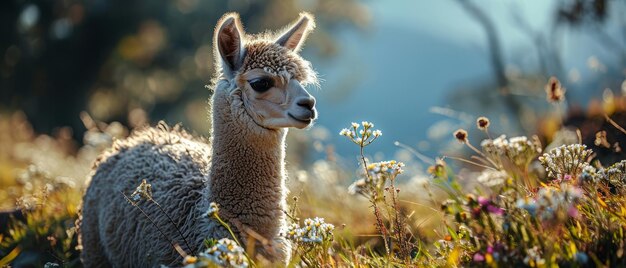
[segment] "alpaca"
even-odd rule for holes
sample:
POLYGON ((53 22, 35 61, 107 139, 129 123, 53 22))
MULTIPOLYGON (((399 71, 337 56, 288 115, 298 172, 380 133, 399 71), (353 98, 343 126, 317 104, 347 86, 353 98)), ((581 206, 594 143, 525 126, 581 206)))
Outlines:
POLYGON ((313 16, 303 12, 297 21, 278 35, 267 33, 253 36, 245 35, 238 14, 231 13, 223 16, 216 26, 213 45, 217 69, 213 85, 214 92, 210 100, 212 128, 209 143, 194 137, 177 127, 171 128, 160 122, 158 127, 137 131, 125 140, 119 140, 96 160, 89 185, 83 198, 82 217, 79 221, 82 262, 87 267, 151 267, 159 265, 180 265, 182 258, 170 243, 175 242, 188 253, 196 253, 201 249, 205 238, 231 238, 226 229, 205 214, 211 202, 219 204, 221 217, 229 224, 241 243, 256 242, 256 251, 269 261, 286 263, 289 257, 290 243, 278 233, 286 226, 285 139, 289 126, 302 129, 310 126, 316 118, 315 100, 303 86, 317 83, 316 76, 309 63, 297 54, 307 36, 314 27, 313 16), (171 241, 167 240, 139 210, 127 202, 122 194, 131 192, 145 178, 152 187, 152 196, 174 220, 189 243, 189 248, 167 218, 152 204, 145 202, 139 204, 171 241))

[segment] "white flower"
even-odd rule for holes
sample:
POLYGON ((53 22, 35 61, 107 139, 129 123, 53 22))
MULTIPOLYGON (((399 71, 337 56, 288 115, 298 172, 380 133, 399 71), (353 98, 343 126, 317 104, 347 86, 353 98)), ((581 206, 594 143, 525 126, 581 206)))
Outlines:
POLYGON ((358 128, 359 126, 360 125, 354 122, 352 122, 351 125, 353 128, 358 128))
POLYGON ((481 172, 479 176, 477 177, 477 181, 488 187, 493 187, 501 185, 505 182, 508 177, 507 173, 499 170, 485 169, 485 170, 481 172))
POLYGON ((335 229, 334 225, 325 222, 323 218, 316 217, 312 219, 308 218, 304 220, 304 226, 300 227, 296 222, 287 227, 286 233, 286 237, 291 240, 298 243, 311 244, 318 244, 324 241, 332 241, 333 239, 332 231, 335 229))
POLYGON ((365 190, 368 182, 364 178, 360 179, 351 184, 348 189, 348 193, 353 195, 359 193, 364 193, 365 190))
POLYGON ((339 133, 339 135, 348 137, 352 137, 351 136, 352 131, 346 128, 342 129, 339 133))
POLYGON ((383 176, 395 176, 403 172, 404 163, 395 161, 394 159, 389 161, 383 161, 370 164, 366 167, 371 176, 377 178, 383 176))
POLYGON ((205 262, 210 262, 218 265, 223 267, 227 267, 244 268, 249 266, 248 260, 245 254, 244 249, 239 246, 236 242, 227 238, 222 238, 212 247, 198 254, 198 259, 194 265, 189 267, 205 267, 209 265, 205 262))
POLYGON ((592 152, 591 150, 587 149, 585 145, 579 144, 573 144, 569 145, 564 145, 553 149, 539 157, 539 160, 548 173, 548 177, 559 180, 566 178, 566 175, 576 178, 582 173, 585 166, 589 165, 587 161, 592 152))
POLYGON ((206 212, 207 216, 212 217, 219 212, 219 208, 217 204, 215 202, 211 202, 209 205, 209 207, 206 212))
POLYGON ((378 137, 382 136, 382 131, 378 130, 374 130, 372 133, 374 137, 378 137))

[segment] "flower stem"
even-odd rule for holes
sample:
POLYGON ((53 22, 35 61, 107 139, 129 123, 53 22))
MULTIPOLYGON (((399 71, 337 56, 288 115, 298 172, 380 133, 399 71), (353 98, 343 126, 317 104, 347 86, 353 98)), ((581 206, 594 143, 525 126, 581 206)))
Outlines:
MULTIPOLYGON (((214 213, 213 216, 222 226, 226 228, 229 233, 233 238, 233 239, 239 246, 243 248, 242 244, 239 241, 230 227, 230 226, 219 217, 218 213, 214 213)), ((252 267, 256 267, 256 265, 255 263, 249 255, 244 250, 244 254, 252 266, 252 267)))
POLYGON ((133 206, 137 208, 150 222, 165 239, 167 239, 174 249, 176 249, 176 246, 172 239, 168 237, 150 216, 134 202, 127 196, 121 191, 120 192, 129 203, 133 206))
POLYGON ((168 219, 173 226, 174 224, 174 226, 178 233, 183 239, 189 251, 193 253, 191 254, 195 254, 192 249, 186 238, 182 233, 179 226, 175 223, 168 213, 166 213, 162 207, 151 197, 149 197, 148 200, 155 204, 160 210, 163 214, 165 214, 168 219))

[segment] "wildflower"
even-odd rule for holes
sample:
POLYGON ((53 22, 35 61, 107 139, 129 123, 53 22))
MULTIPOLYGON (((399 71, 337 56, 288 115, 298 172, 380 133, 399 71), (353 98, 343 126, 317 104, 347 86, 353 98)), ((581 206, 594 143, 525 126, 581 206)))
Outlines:
POLYGON ((454 136, 459 142, 463 143, 467 142, 467 140, 468 134, 466 130, 462 129, 458 129, 458 130, 454 132, 454 136))
POLYGON ((189 255, 187 256, 183 259, 183 263, 184 265, 193 264, 197 262, 198 260, 198 258, 194 256, 189 255))
POLYGON ((547 100, 550 102, 559 102, 563 100, 565 96, 566 89, 562 86, 559 80, 555 77, 551 77, 545 87, 545 89, 547 96, 547 100))
POLYGON ((583 183, 588 182, 597 181, 599 176, 598 175, 595 168, 593 166, 589 165, 585 165, 582 170, 582 172, 578 178, 579 182, 583 183))
POLYGON ((571 201, 576 201, 582 197, 583 195, 583 191, 579 188, 575 186, 573 186, 569 184, 562 184, 560 188, 560 189, 564 194, 564 199, 571 201))
POLYGON ((475 262, 481 262, 485 261, 485 257, 481 254, 480 253, 476 253, 475 255, 474 253, 473 260, 475 262))
POLYGON ((364 121, 362 123, 363 128, 359 129, 361 125, 357 123, 351 123, 351 129, 347 128, 342 129, 339 133, 339 135, 344 136, 350 139, 354 143, 360 146, 360 147, 364 147, 372 143, 372 142, 383 134, 380 130, 373 130, 374 124, 370 122, 364 121))
POLYGON ((621 160, 623 161, 618 162, 607 168, 601 168, 595 172, 595 169, 585 167, 583 170, 583 175, 587 170, 589 173, 589 179, 596 181, 600 180, 609 182, 613 185, 621 185, 626 183, 626 160, 621 160))
POLYGON ((446 168, 446 164, 443 160, 438 158, 435 162, 435 165, 429 166, 427 170, 428 173, 436 177, 441 177, 444 175, 445 175, 446 168))
POLYGON ((291 240, 298 243, 313 244, 317 244, 321 243, 325 241, 333 241, 333 236, 332 231, 334 230, 335 226, 329 223, 325 223, 324 218, 317 217, 312 219, 310 218, 305 219, 303 227, 300 227, 298 223, 294 223, 287 227, 286 233, 286 237, 291 240))
POLYGON ((380 178, 384 176, 387 176, 391 178, 395 178, 399 174, 403 173, 403 169, 402 169, 405 165, 401 162, 396 162, 394 159, 389 161, 383 161, 369 164, 366 168, 370 176, 380 178))
POLYGON ((525 168, 542 150, 541 144, 537 136, 533 136, 531 140, 525 136, 513 137, 508 139, 504 134, 494 139, 488 139, 481 142, 481 146, 485 154, 489 159, 499 159, 503 156, 507 158, 513 164, 521 168, 525 168))
POLYGON ((549 221, 554 220, 562 221, 567 219, 569 217, 574 218, 579 216, 578 208, 576 206, 583 195, 582 190, 565 182, 558 187, 544 187, 539 190, 535 199, 529 202, 529 198, 524 198, 517 201, 517 206, 526 210, 533 216, 538 216, 543 220, 549 221))
POLYGON ((543 156, 539 157, 539 160, 548 173, 548 177, 560 181, 564 178, 565 175, 570 175, 575 178, 582 173, 583 168, 588 165, 587 161, 592 152, 591 150, 586 149, 586 145, 578 144, 573 144, 569 145, 564 145, 553 149, 548 153, 543 154, 543 156))
POLYGON ((537 210, 537 205, 535 201, 526 197, 524 198, 518 199, 516 203, 516 207, 526 210, 530 215, 534 216, 537 210))
POLYGON ((218 213, 219 212, 219 208, 217 204, 215 202, 211 202, 209 205, 209 207, 206 213, 208 217, 212 217, 218 213))
POLYGON ((448 255, 448 253, 454 250, 455 246, 455 244, 450 241, 444 240, 445 239, 441 239, 434 243, 436 249, 436 254, 440 256, 444 256, 448 255))
MULTIPOLYGON (((243 249, 235 242, 227 238, 222 238, 213 246, 203 252, 199 253, 194 262, 188 264, 184 267, 204 267, 209 266, 210 263, 225 267, 244 268, 249 266, 248 260, 243 249)), ((189 259, 185 258, 185 260, 192 260, 194 259, 189 259)))
POLYGON ((596 138, 595 137, 594 144, 597 146, 602 146, 606 148, 610 148, 611 146, 611 145, 607 140, 606 131, 602 130, 604 131, 600 131, 595 134, 596 138))
POLYGON ((576 254, 574 256, 574 260, 580 263, 585 264, 587 263, 589 258, 585 253, 581 252, 576 252, 576 254))
POLYGON ((452 214, 457 211, 457 203, 456 201, 451 199, 446 199, 441 205, 442 212, 443 211, 447 213, 452 214))
POLYGON ((486 117, 479 117, 476 122, 477 124, 477 128, 481 130, 485 130, 489 127, 490 123, 490 120, 486 117))
POLYGON ((464 238, 468 239, 472 237, 472 230, 468 227, 464 225, 460 225, 458 229, 458 234, 460 238, 464 238))
MULTIPOLYGON (((479 216, 481 211, 496 215, 503 215, 505 211, 501 208, 495 205, 495 203, 489 198, 481 196, 480 196, 474 200, 479 205, 473 208, 476 209, 472 211, 474 217, 478 217, 479 216)), ((473 200, 470 200, 470 206, 473 200)))
POLYGON ((138 201, 142 199, 143 198, 150 200, 152 199, 152 191, 151 184, 147 183, 146 179, 143 179, 141 183, 131 195, 131 199, 134 201, 138 201))
POLYGON ((404 163, 393 160, 388 161, 384 161, 368 164, 366 167, 367 173, 365 178, 357 180, 349 186, 348 190, 350 194, 360 193, 366 195, 378 191, 385 185, 386 181, 395 179, 399 174, 403 173, 404 163))
POLYGON ((351 184, 348 189, 348 193, 353 195, 358 193, 361 194, 365 194, 366 192, 367 180, 362 178, 363 179, 360 179, 351 184))
POLYGON ((543 267, 545 264, 545 259, 542 258, 541 253, 539 248, 535 246, 535 247, 527 249, 526 252, 526 256, 523 261, 527 265, 531 267, 543 267))
POLYGON ((477 181, 486 186, 491 187, 496 187, 504 184, 508 177, 509 177, 507 173, 500 170, 486 169, 481 172, 477 178, 477 181))
POLYGON ((341 130, 339 134, 342 136, 351 137, 353 137, 357 135, 352 131, 346 128, 345 128, 341 130))

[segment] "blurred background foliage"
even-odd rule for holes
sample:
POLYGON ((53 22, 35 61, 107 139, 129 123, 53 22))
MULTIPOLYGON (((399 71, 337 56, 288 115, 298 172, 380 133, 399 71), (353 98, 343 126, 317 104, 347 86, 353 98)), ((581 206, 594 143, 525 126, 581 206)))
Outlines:
POLYGON ((152 118, 161 118, 171 121, 183 121, 188 127, 206 132, 206 101, 210 94, 203 86, 209 84, 213 71, 213 58, 211 46, 214 24, 224 12, 239 11, 249 32, 254 33, 268 29, 279 29, 294 19, 301 10, 308 10, 318 15, 318 33, 309 40, 309 46, 315 49, 314 55, 321 58, 333 56, 338 50, 329 32, 343 24, 365 29, 369 21, 369 13, 364 5, 353 1, 250 1, 246 0, 216 1, 183 0, 169 1, 11 1, 2 1, 0 49, 3 53, 1 91, 2 111, 23 110, 29 118, 37 132, 50 132, 60 126, 71 126, 78 138, 85 129, 77 115, 85 110, 96 119, 134 124, 133 119, 144 111, 152 118))
MULTIPOLYGON (((585 108, 591 96, 600 96, 606 88, 619 95, 624 88, 626 53, 625 1, 619 0, 489 1, 448 0, 431 3, 400 0, 396 2, 370 1, 291 0, 287 1, 236 0, 224 1, 177 0, 173 1, 72 1, 68 0, 44 1, 10 0, 0 3, 0 112, 23 111, 37 133, 52 133, 68 125, 74 138, 80 141, 86 129, 78 115, 84 110, 96 120, 107 122, 117 121, 132 127, 145 123, 144 119, 165 120, 171 123, 182 122, 186 127, 206 136, 208 132, 206 101, 211 94, 204 86, 209 84, 213 71, 211 44, 214 23, 224 12, 235 11, 241 13, 247 32, 256 33, 268 29, 277 30, 292 21, 301 10, 316 14, 318 26, 302 53, 311 60, 324 81, 321 90, 316 92, 320 114, 316 136, 333 143, 332 134, 347 121, 372 120, 391 133, 375 149, 391 156, 397 151, 392 142, 398 140, 415 147, 431 156, 436 156, 449 141, 447 134, 458 127, 473 124, 466 115, 485 115, 498 119, 503 130, 519 133, 536 130, 547 109, 543 108, 543 86, 550 75, 558 76, 568 90, 568 106, 585 108)), ((336 150, 346 156, 348 147, 340 145, 336 150)))
MULTIPOLYGON (((213 72, 211 42, 214 24, 224 12, 240 12, 249 33, 281 28, 304 10, 316 15, 318 26, 303 52, 325 80, 317 93, 321 115, 318 125, 307 134, 293 130, 291 149, 297 164, 311 154, 309 165, 317 159, 353 154, 344 144, 334 145, 333 134, 348 121, 372 120, 387 133, 375 148, 377 158, 392 154, 405 161, 413 156, 391 144, 397 139, 431 156, 459 148, 448 136, 455 128, 471 126, 476 115, 489 115, 498 130, 514 133, 540 132, 548 142, 561 120, 582 129, 586 143, 592 143, 603 113, 620 113, 620 97, 625 90, 626 36, 625 1, 616 0, 500 1, 453 0, 424 3, 405 0, 396 2, 311 0, 273 1, 247 0, 213 1, 186 0, 166 1, 43 1, 9 0, 0 2, 0 112, 5 122, 24 121, 32 130, 29 135, 18 137, 30 141, 45 133, 64 141, 66 153, 73 154, 96 137, 87 130, 107 131, 100 125, 88 122, 118 122, 131 128, 162 119, 172 123, 178 122, 202 135, 208 134, 206 101, 211 92, 203 87, 209 83, 213 72), (543 86, 550 75, 559 76, 567 90, 568 102, 561 107, 562 114, 550 117, 545 106, 543 86)), ((4 138, 5 144, 17 144, 16 139, 4 138)), ((15 135, 7 125, 4 135, 15 135)), ((6 158, 2 165, 12 166, 6 158)))

